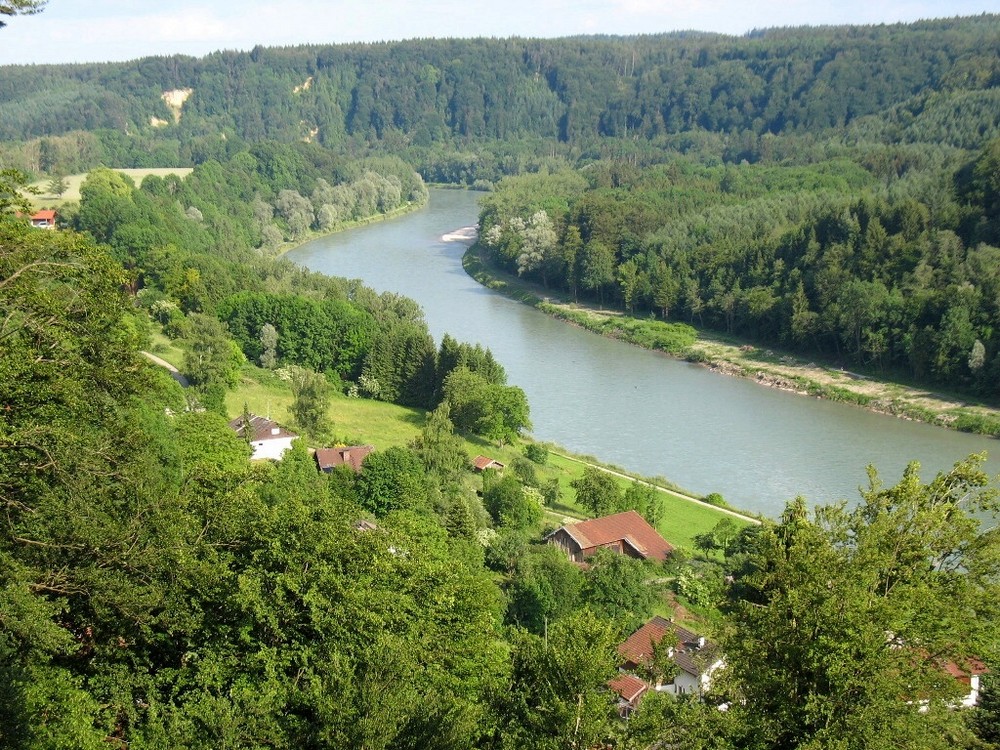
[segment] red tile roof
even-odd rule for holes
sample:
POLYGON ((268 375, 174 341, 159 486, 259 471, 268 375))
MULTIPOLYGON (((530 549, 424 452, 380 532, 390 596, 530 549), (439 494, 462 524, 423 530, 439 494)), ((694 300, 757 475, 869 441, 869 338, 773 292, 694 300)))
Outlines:
POLYGON ((55 210, 40 210, 31 216, 31 221, 41 221, 39 220, 53 221, 55 220, 56 212, 55 210))
POLYGON ((504 464, 489 457, 481 455, 478 455, 473 461, 474 468, 479 471, 482 471, 488 468, 499 469, 504 469, 504 464))
POLYGON ((946 660, 943 665, 945 672, 964 684, 970 684, 972 676, 985 674, 989 671, 985 664, 979 660, 974 658, 963 660, 961 665, 951 660, 946 660))
POLYGON ((659 643, 665 638, 670 638, 674 649, 673 660, 679 668, 691 675, 700 676, 715 659, 716 645, 701 638, 696 634, 659 616, 655 616, 637 630, 619 646, 618 651, 625 661, 627 667, 638 667, 651 658, 654 645, 659 643))
POLYGON ((608 685, 624 700, 634 705, 637 700, 648 690, 648 684, 643 680, 633 675, 625 673, 621 673, 610 681, 608 685))
POLYGON ((374 450, 374 446, 370 445, 344 446, 332 448, 321 448, 316 450, 315 457, 320 470, 325 471, 341 465, 349 465, 356 473, 360 473, 364 459, 374 450))
POLYGON ((562 527, 580 546, 584 553, 621 541, 629 545, 644 558, 663 561, 669 556, 673 549, 645 519, 635 511, 627 511, 621 513, 568 525, 562 527))

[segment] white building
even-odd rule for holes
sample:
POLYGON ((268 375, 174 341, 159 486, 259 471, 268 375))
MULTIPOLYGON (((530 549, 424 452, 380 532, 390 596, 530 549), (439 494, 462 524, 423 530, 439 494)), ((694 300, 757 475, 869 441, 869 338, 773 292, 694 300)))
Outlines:
MULTIPOLYGON (((280 460, 285 451, 291 448, 292 442, 299 436, 281 427, 275 422, 265 417, 249 414, 248 422, 251 433, 249 441, 253 452, 251 457, 255 460, 265 459, 280 460)), ((241 415, 228 424, 240 438, 245 439, 247 426, 244 422, 244 416, 241 415)))

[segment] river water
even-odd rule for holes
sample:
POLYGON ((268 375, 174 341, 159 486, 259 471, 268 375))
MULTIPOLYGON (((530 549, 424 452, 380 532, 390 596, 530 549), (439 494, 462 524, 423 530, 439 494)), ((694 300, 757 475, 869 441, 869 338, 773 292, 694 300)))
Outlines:
POLYGON ((919 460, 925 480, 972 452, 989 451, 989 473, 1000 474, 1000 442, 872 413, 859 408, 778 391, 581 330, 482 287, 465 273, 460 262, 468 243, 446 236, 477 221, 477 192, 432 190, 429 206, 419 212, 313 241, 288 254, 291 261, 330 275, 361 279, 375 290, 399 292, 422 305, 430 331, 438 343, 445 332, 460 340, 487 345, 507 370, 509 383, 523 387, 530 403, 533 436, 649 476, 662 476, 695 493, 720 492, 733 506, 777 517, 787 500, 802 494, 811 504, 858 499, 858 487, 867 486, 866 465, 875 464, 886 484, 894 483, 910 460, 919 460))

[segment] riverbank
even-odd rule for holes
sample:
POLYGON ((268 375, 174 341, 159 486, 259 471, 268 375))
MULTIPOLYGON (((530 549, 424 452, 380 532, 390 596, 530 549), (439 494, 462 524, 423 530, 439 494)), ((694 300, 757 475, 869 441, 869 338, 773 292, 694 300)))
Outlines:
POLYGON ((279 258, 298 247, 312 241, 348 230, 362 227, 403 216, 425 208, 429 202, 426 193, 422 201, 411 201, 388 212, 345 222, 340 222, 328 230, 321 231, 317 230, 311 230, 304 236, 292 241, 283 242, 277 249, 272 257, 279 258))
POLYGON ((773 348, 761 347, 724 336, 712 331, 693 329, 686 326, 635 318, 624 313, 570 300, 559 293, 525 281, 490 265, 477 245, 472 245, 463 257, 463 267, 472 278, 487 287, 574 325, 646 348, 656 349, 704 366, 721 374, 753 380, 761 385, 802 395, 855 405, 874 412, 971 433, 1000 437, 1000 408, 973 400, 970 396, 934 391, 916 386, 881 380, 869 374, 861 374, 822 364, 773 348))

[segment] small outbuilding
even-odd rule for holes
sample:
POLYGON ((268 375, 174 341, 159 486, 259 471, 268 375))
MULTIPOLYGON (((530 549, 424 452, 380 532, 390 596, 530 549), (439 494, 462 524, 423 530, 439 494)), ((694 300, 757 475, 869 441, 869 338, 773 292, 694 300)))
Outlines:
POLYGON ((619 715, 623 718, 628 718, 637 707, 640 700, 649 688, 648 683, 634 675, 622 672, 610 681, 607 685, 619 696, 618 707, 619 715))
POLYGON ((473 467, 477 472, 481 472, 490 469, 501 471, 505 468, 504 464, 487 456, 477 455, 473 461, 473 467))
POLYGON ((46 209, 38 211, 30 217, 32 227, 46 229, 54 230, 56 225, 56 210, 46 209))

